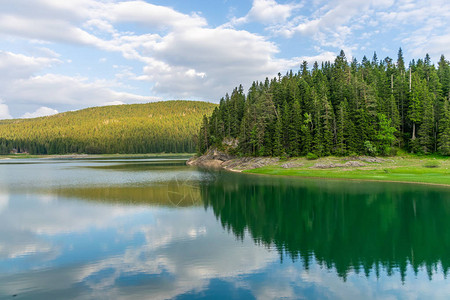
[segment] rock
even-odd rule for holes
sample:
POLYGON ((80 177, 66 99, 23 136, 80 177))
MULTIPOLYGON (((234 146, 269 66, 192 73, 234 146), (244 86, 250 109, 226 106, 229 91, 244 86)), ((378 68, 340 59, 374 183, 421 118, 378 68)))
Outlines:
POLYGON ((332 163, 326 164, 321 163, 317 163, 313 166, 309 168, 321 169, 334 168, 335 166, 336 165, 332 163))
POLYGON ((305 164, 298 162, 288 162, 283 164, 282 163, 281 167, 287 169, 292 168, 296 168, 301 167, 305 164))
POLYGON ((192 166, 196 166, 210 168, 220 168, 222 163, 229 160, 234 158, 235 157, 231 156, 224 152, 220 151, 216 149, 209 149, 204 155, 197 157, 193 157, 189 159, 186 163, 187 165, 192 166))
POLYGON ((222 166, 226 169, 229 170, 246 170, 258 168, 277 163, 279 160, 279 158, 265 157, 244 157, 242 158, 238 158, 234 159, 224 162, 222 166))
POLYGON ((356 157, 357 160, 359 160, 370 163, 381 163, 387 160, 380 158, 376 157, 360 156, 361 157, 356 157))
POLYGON ((225 138, 222 143, 227 146, 233 148, 231 149, 235 149, 237 148, 239 143, 238 139, 232 138, 225 138))
POLYGON ((349 161, 345 163, 341 166, 346 167, 361 167, 366 166, 366 164, 358 161, 349 161))
POLYGON ((356 161, 349 161, 343 164, 339 164, 331 163, 327 164, 321 163, 317 163, 313 166, 311 168, 319 169, 323 169, 341 167, 359 167, 366 166, 366 164, 356 161))

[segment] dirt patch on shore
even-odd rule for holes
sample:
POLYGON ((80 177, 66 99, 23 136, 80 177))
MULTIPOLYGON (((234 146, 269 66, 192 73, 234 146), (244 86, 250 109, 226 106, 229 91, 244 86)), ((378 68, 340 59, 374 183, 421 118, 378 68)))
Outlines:
POLYGON ((366 164, 358 161, 349 161, 343 164, 335 163, 317 163, 313 166, 309 168, 316 169, 326 169, 330 168, 347 167, 361 167, 366 166, 366 164))
POLYGON ((288 162, 283 164, 282 163, 281 167, 286 169, 295 168, 299 168, 304 166, 304 163, 298 162, 288 162))
POLYGON ((227 161, 222 164, 222 167, 228 170, 240 171, 253 169, 258 168, 260 168, 268 165, 272 165, 278 162, 280 158, 266 157, 245 157, 243 158, 237 158, 227 161))
POLYGON ((349 157, 348 159, 355 161, 361 161, 369 163, 378 163, 389 162, 393 162, 393 160, 389 159, 382 158, 378 157, 364 156, 358 156, 354 157, 349 157))
POLYGON ((196 166, 208 168, 222 168, 227 170, 240 172, 244 170, 247 170, 264 167, 264 166, 276 164, 279 160, 279 158, 273 157, 245 157, 239 158, 233 157, 223 152, 219 151, 215 149, 211 149, 203 155, 199 157, 194 157, 189 159, 185 164, 192 166, 196 166))

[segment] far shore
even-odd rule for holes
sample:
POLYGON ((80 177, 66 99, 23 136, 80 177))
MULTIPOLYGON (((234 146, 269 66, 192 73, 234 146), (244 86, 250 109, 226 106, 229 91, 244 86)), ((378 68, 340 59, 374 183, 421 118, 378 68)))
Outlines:
POLYGON ((117 159, 124 158, 132 158, 139 159, 137 158, 168 157, 181 157, 184 159, 186 159, 193 156, 193 153, 157 153, 135 154, 60 154, 40 155, 36 155, 24 153, 20 153, 16 154, 0 155, 0 160, 13 159, 68 159, 94 159, 117 158, 117 159))

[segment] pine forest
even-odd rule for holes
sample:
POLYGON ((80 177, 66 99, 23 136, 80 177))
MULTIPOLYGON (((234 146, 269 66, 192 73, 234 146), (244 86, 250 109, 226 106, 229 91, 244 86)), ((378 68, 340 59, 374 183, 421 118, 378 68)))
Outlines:
POLYGON ((4 120, 0 121, 0 154, 7 154, 14 152, 36 154, 53 154, 84 153, 90 154, 123 153, 127 154, 140 153, 195 153, 196 145, 195 136, 201 123, 203 115, 210 114, 216 105, 211 103, 195 101, 164 101, 154 103, 96 107, 77 111, 61 113, 56 115, 32 119, 26 119, 4 120))
POLYGON ((355 59, 348 61, 343 50, 333 62, 315 63, 311 69, 305 61, 297 73, 289 72, 283 76, 279 73, 277 77, 260 82, 253 82, 246 96, 242 86, 235 88, 230 95, 227 94, 209 117, 204 116, 199 133, 198 152, 203 153, 212 146, 223 147, 222 141, 227 137, 238 141, 238 148, 231 149, 235 154, 257 156, 296 156, 307 155, 316 156, 365 154, 370 155, 394 155, 400 150, 416 153, 450 155, 450 64, 442 54, 436 67, 428 54, 424 59, 413 60, 406 66, 401 48, 399 49, 396 61, 388 57, 379 61, 375 52, 371 60, 364 57, 360 63, 355 59))

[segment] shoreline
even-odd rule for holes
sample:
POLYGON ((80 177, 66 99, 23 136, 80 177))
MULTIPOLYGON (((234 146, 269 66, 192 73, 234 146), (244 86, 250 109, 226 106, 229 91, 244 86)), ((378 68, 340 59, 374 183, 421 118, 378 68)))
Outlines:
POLYGON ((325 157, 314 160, 308 160, 304 157, 297 157, 283 160, 275 157, 245 157, 237 158, 216 150, 212 150, 199 157, 193 157, 191 153, 107 154, 76 154, 42 155, 16 154, 0 156, 1 161, 16 159, 109 159, 163 158, 180 157, 187 160, 186 165, 195 166, 210 169, 220 169, 237 173, 295 178, 323 179, 361 181, 384 182, 429 185, 450 187, 450 159, 446 158, 425 157, 412 155, 382 158, 365 156, 357 157, 325 157), (424 167, 429 162, 437 163, 436 167, 424 167), (388 178, 372 178, 376 176, 388 178), (406 177, 411 176, 411 181, 406 177), (424 178, 423 181, 417 178, 424 178))
POLYGON ((306 178, 313 179, 322 179, 364 181, 430 185, 445 187, 450 187, 450 159, 444 158, 414 156, 410 155, 391 157, 369 157, 365 156, 355 157, 325 157, 314 160, 308 160, 304 157, 298 157, 285 160, 269 157, 245 157, 241 158, 231 157, 217 150, 212 150, 199 157, 192 157, 187 161, 187 165, 195 166, 212 169, 221 169, 232 172, 259 175, 306 178), (383 178, 373 178, 378 176, 383 178))
POLYGON ((42 155, 24 154, 16 154, 0 155, 0 160, 19 159, 90 159, 113 158, 134 158, 157 157, 182 157, 187 159, 193 155, 192 153, 147 153, 143 154, 46 154, 42 155))
MULTIPOLYGON (((358 182, 356 181, 375 182, 400 183, 403 184, 413 184, 428 185, 444 187, 450 187, 450 184, 434 183, 424 182, 408 181, 404 181, 388 180, 382 179, 376 180, 378 179, 353 178, 339 177, 341 178, 335 177, 322 177, 294 175, 289 175, 275 174, 259 173, 236 171, 244 174, 249 174, 259 176, 272 176, 290 178, 303 178, 312 179, 333 180, 340 181, 344 180, 358 182)), ((227 171, 236 172, 231 170, 225 170, 227 171)))

